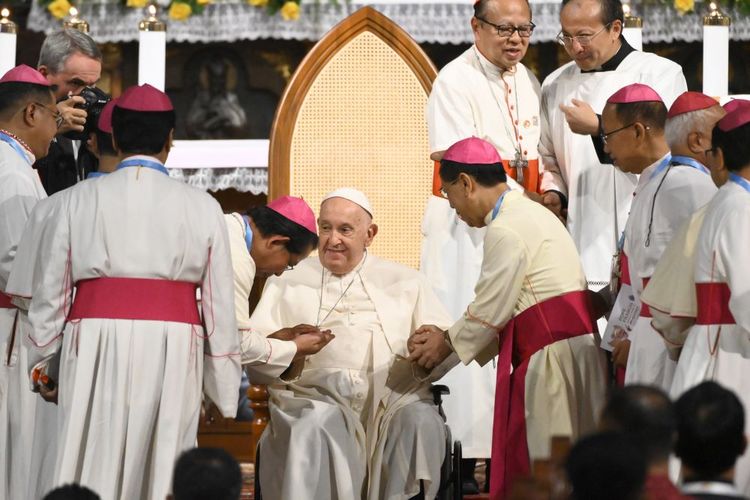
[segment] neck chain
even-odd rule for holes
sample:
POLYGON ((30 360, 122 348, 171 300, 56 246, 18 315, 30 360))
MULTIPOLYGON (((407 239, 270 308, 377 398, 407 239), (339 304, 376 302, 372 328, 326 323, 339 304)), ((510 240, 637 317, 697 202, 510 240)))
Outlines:
POLYGON ((362 261, 355 270, 357 276, 351 280, 349 284, 339 296, 331 308, 321 321, 320 319, 323 303, 323 297, 325 289, 324 286, 325 268, 322 269, 321 276, 321 288, 319 304, 315 326, 318 327, 327 320, 338 304, 350 289, 357 277, 361 280, 360 271, 364 264, 367 258, 367 252, 365 249, 365 255, 362 261))
POLYGON ((20 144, 29 154, 33 156, 33 153, 30 147, 27 143, 20 139, 19 137, 12 133, 4 129, 0 129, 0 133, 4 134, 11 138, 20 144))
MULTIPOLYGON (((500 112, 505 131, 508 138, 513 145, 515 152, 513 160, 509 161, 510 166, 516 169, 516 181, 522 185, 524 181, 524 169, 528 167, 528 161, 522 153, 522 147, 519 133, 507 97, 507 91, 505 94, 505 101, 513 129, 512 133, 503 115, 503 110, 500 104, 500 100, 492 87, 490 79, 485 69, 477 48, 475 47, 474 54, 487 83, 490 92, 500 112)), ((516 67, 511 72, 513 76, 513 85, 515 89, 515 103, 516 115, 520 120, 520 112, 518 92, 518 88, 516 80, 516 67)), ((507 84, 502 77, 502 70, 499 78, 507 88, 507 84)))

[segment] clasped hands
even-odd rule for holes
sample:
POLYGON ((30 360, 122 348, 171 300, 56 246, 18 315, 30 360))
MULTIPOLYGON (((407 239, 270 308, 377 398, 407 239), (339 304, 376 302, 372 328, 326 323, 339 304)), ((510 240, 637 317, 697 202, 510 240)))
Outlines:
POLYGON ((410 354, 408 360, 427 370, 431 370, 449 357, 453 350, 446 340, 445 331, 434 325, 421 325, 410 337, 407 342, 407 347, 410 354))
POLYGON ((335 337, 330 330, 320 330, 320 328, 306 324, 301 324, 296 326, 281 329, 267 336, 270 338, 294 342, 297 347, 297 353, 294 358, 295 361, 309 355, 315 354, 325 347, 335 337))

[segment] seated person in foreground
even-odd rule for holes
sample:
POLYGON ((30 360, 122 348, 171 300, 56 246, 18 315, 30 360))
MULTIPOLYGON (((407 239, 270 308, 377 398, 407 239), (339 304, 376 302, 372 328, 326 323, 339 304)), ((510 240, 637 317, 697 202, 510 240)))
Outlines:
MULTIPOLYGON (((326 196, 320 208, 318 258, 308 258, 279 278, 271 277, 251 318, 252 329, 267 335, 284 327, 305 323, 333 332, 335 339, 318 353, 303 360, 295 361, 279 382, 286 384, 270 387, 270 422, 260 441, 259 476, 263 497, 277 499, 302 499, 409 498, 419 493, 421 481, 427 498, 433 498, 438 490, 441 464, 445 451, 445 427, 432 400, 429 385, 458 361, 453 356, 434 369, 428 377, 406 360, 408 337, 423 324, 450 325, 450 320, 428 283, 417 271, 379 258, 366 251, 379 229, 372 222, 372 208, 364 193, 345 187, 326 196)), ((263 366, 248 367, 250 377, 263 366)))

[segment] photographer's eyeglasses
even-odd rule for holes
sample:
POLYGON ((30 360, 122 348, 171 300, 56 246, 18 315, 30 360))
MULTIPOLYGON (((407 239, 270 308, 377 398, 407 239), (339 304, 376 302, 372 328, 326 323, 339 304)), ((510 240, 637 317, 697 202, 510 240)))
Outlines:
POLYGON ((56 109, 54 111, 48 108, 48 107, 41 103, 33 101, 32 103, 39 107, 40 107, 53 114, 57 128, 59 129, 62 124, 64 119, 61 113, 56 109))
POLYGON ((591 35, 582 35, 572 36, 566 35, 561 32, 556 36, 556 39, 559 44, 568 47, 572 46, 573 41, 577 41, 581 47, 586 47, 590 45, 592 40, 606 29, 610 27, 612 23, 610 22, 604 26, 601 30, 591 35))
POLYGON ((534 31, 535 25, 532 21, 529 24, 517 26, 511 25, 498 25, 490 22, 481 17, 475 16, 476 19, 492 27, 496 31, 498 36, 504 38, 511 38, 515 32, 518 32, 519 36, 523 38, 529 38, 534 31))

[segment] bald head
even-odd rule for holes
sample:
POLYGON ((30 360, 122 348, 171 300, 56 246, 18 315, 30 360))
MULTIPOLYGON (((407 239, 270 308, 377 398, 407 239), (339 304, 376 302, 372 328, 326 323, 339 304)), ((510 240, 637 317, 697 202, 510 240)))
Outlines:
POLYGON ((335 275, 344 275, 354 270, 364 257, 366 249, 371 243, 377 232, 377 226, 373 224, 370 214, 360 205, 342 197, 332 197, 325 200, 321 205, 318 223, 320 240, 318 246, 320 263, 335 275))

